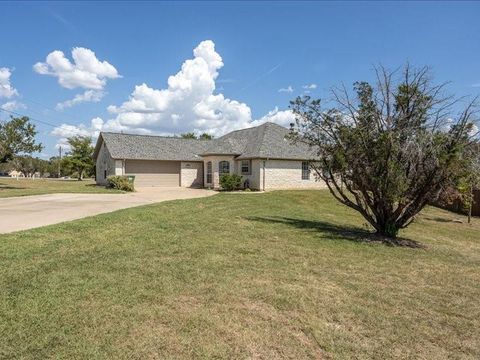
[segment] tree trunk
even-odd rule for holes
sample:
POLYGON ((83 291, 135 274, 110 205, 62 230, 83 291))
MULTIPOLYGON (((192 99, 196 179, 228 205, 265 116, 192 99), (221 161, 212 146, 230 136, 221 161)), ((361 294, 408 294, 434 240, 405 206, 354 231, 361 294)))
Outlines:
POLYGON ((388 215, 386 216, 382 214, 389 213, 386 211, 382 213, 379 213, 382 215, 377 215, 377 234, 384 237, 395 239, 397 236, 399 231, 399 227, 396 222, 391 220, 388 215))

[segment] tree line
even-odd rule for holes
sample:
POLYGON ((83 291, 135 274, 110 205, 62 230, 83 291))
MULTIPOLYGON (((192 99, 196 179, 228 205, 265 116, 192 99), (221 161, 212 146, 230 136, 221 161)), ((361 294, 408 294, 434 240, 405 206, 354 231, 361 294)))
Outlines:
POLYGON ((91 137, 77 136, 68 138, 68 142, 70 149, 64 157, 54 156, 47 160, 32 156, 32 153, 43 151, 43 145, 36 141, 37 130, 28 117, 24 116, 22 117, 10 117, 9 120, 0 122, 0 173, 8 173, 13 170, 20 172, 26 177, 30 177, 36 174, 49 177, 58 177, 73 176, 81 180, 85 177, 92 177, 94 173, 93 149, 91 137))

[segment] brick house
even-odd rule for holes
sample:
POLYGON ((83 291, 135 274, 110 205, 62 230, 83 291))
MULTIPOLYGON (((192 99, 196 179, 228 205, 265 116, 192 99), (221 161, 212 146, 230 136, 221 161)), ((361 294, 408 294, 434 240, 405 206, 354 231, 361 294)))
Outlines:
POLYGON ((266 123, 260 126, 234 131, 214 140, 203 140, 145 135, 138 135, 102 132, 99 136, 95 149, 94 156, 96 163, 96 179, 98 184, 105 184, 109 175, 135 175, 135 183, 137 187, 148 186, 173 186, 218 188, 220 176, 225 173, 242 175, 244 186, 259 190, 315 188, 324 187, 323 183, 317 180, 309 168, 309 162, 316 157, 314 153, 307 145, 299 143, 294 144, 286 138, 290 130, 273 123, 266 123))

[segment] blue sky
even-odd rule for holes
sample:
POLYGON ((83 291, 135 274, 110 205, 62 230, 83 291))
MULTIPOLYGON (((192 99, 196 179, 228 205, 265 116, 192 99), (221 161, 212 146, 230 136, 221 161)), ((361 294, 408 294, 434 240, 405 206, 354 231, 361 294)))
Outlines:
MULTIPOLYGON (((452 81, 449 90, 456 95, 476 95, 480 93, 480 3, 470 2, 201 2, 162 3, 137 2, 74 3, 34 2, 0 3, 0 68, 4 68, 3 95, 0 91, 0 107, 52 124, 37 123, 40 140, 45 144, 44 157, 56 154, 55 146, 73 134, 97 135, 99 130, 170 134, 192 130, 220 135, 226 131, 270 120, 286 125, 291 118, 287 110, 289 100, 307 91, 313 96, 327 99, 329 88, 342 82, 349 85, 358 80, 372 80, 372 66, 379 63, 394 69, 407 61, 416 66, 430 65, 437 82, 452 81), (54 60, 68 60, 71 66, 65 74, 55 61, 53 68, 45 58, 54 51, 61 51, 54 60), (84 48, 76 54, 85 58, 86 70, 72 60, 73 48, 84 48), (85 97, 73 103, 64 103, 76 96, 85 97), (170 85, 167 80, 177 74, 170 85)), ((0 110, 0 117, 5 118, 8 113, 0 110)))

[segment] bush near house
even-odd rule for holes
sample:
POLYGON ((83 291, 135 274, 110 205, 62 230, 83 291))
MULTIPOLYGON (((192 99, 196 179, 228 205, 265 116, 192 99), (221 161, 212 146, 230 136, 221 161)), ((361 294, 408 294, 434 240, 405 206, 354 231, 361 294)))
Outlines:
POLYGON ((220 185, 222 189, 222 190, 229 191, 233 191, 241 188, 242 181, 242 177, 238 175, 234 174, 225 174, 220 176, 220 185))
POLYGON ((107 179, 107 187, 119 190, 126 191, 130 191, 128 192, 134 191, 134 185, 132 181, 130 181, 128 177, 124 176, 109 176, 107 179))

